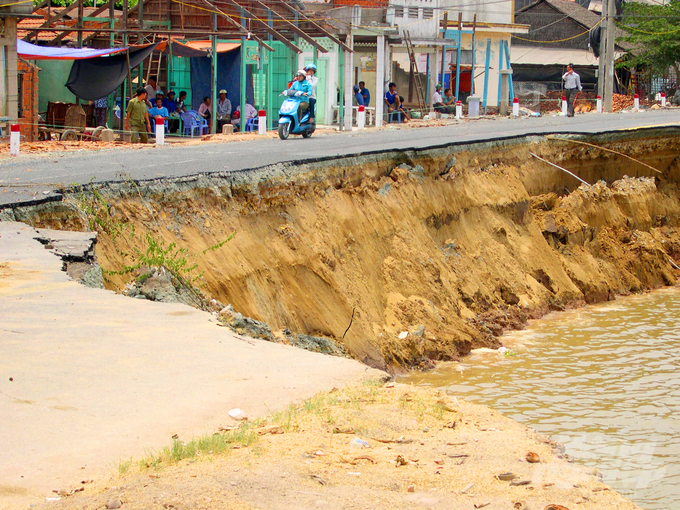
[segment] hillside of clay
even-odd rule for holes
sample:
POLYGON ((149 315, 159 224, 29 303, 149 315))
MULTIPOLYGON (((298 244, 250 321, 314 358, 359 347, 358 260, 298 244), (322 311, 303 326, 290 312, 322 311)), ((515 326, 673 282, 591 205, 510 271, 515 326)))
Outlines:
MULTIPOLYGON (((143 248, 141 231, 188 250, 190 260, 199 266, 204 293, 248 316, 267 323, 273 331, 287 330, 329 338, 344 346, 351 355, 371 365, 396 369, 427 364, 429 360, 453 360, 479 346, 499 346, 497 337, 504 329, 522 327, 528 318, 570 306, 611 299, 616 295, 673 284, 677 275, 670 259, 680 261, 680 197, 677 186, 680 146, 677 137, 597 142, 632 156, 665 172, 659 175, 630 160, 592 148, 551 140, 510 142, 338 160, 280 170, 237 182, 218 176, 190 182, 111 185, 98 189, 95 200, 87 192, 71 194, 64 205, 81 210, 79 221, 66 214, 41 215, 34 221, 51 227, 88 228, 88 215, 99 214, 97 256, 101 267, 110 272, 131 264, 130 254, 143 248), (595 186, 581 185, 572 177, 532 157, 530 152, 571 170, 595 186), (219 248, 214 248, 234 231, 234 238, 219 248)), ((107 285, 120 291, 133 275, 107 275, 107 285)))

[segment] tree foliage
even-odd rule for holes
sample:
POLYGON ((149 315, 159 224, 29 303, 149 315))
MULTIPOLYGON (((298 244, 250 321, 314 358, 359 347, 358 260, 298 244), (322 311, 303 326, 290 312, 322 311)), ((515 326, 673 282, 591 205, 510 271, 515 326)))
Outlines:
MULTIPOLYGON (((51 7, 64 7, 69 6, 77 0, 51 0, 51 7)), ((84 0, 84 7, 101 7, 108 0, 84 0)), ((123 6, 123 0, 115 0, 115 8, 121 10, 122 10, 123 6)), ((133 7, 138 4, 138 0, 128 0, 128 9, 133 7)), ((33 0, 35 5, 39 5, 41 2, 41 0, 33 0)))
POLYGON ((680 57, 680 0, 673 0, 665 5, 653 5, 640 3, 633 1, 626 2, 622 19, 619 25, 628 35, 619 39, 632 44, 630 55, 627 65, 640 69, 644 69, 649 73, 660 75, 664 75, 669 67, 677 67, 680 57))

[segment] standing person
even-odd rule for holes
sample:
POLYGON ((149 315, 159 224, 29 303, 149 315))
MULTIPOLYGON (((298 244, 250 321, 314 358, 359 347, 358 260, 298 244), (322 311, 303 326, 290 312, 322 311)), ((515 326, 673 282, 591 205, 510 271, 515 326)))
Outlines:
POLYGON ((366 106, 364 100, 364 98, 360 91, 360 87, 359 85, 355 85, 353 86, 354 98, 354 102, 355 102, 357 106, 366 106))
POLYGON ((136 97, 130 100, 126 109, 125 126, 125 130, 132 131, 131 142, 136 144, 139 138, 143 144, 148 143, 148 133, 151 129, 147 106, 147 92, 145 88, 141 87, 136 90, 136 97))
POLYGON ((360 91, 364 101, 364 106, 368 107, 369 105, 370 107, 370 92, 365 87, 365 82, 361 80, 358 84, 360 91))
POLYGON ((317 68, 316 64, 309 64, 305 67, 306 75, 306 80, 310 83, 312 90, 311 94, 309 98, 310 115, 309 122, 314 124, 315 120, 316 91, 316 89, 318 82, 318 78, 315 76, 317 68))
POLYGON ((96 127, 101 126, 106 127, 107 119, 108 101, 108 97, 105 96, 96 100, 94 104, 94 110, 96 123, 96 127))
POLYGON ((148 82, 145 88, 147 94, 146 99, 148 108, 151 108, 152 106, 150 102, 156 93, 157 87, 157 79, 154 75, 148 78, 148 82))
POLYGON ((579 91, 582 91, 582 87, 580 79, 580 75, 573 70, 573 64, 569 63, 567 66, 567 71, 563 76, 564 85, 568 108, 568 117, 574 117, 574 102, 579 91))
POLYGON ((222 125, 229 122, 231 117, 232 107, 231 101, 227 97, 227 93, 226 89, 221 89, 219 92, 219 98, 216 106, 217 124, 217 131, 220 132, 222 131, 222 125))

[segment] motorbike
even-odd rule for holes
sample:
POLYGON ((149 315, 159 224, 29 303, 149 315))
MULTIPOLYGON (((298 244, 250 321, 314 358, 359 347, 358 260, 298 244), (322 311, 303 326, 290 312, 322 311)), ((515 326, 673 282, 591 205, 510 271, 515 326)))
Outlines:
POLYGON ((311 106, 302 116, 302 118, 298 118, 299 108, 300 102, 292 98, 296 92, 293 89, 283 90, 282 95, 287 96, 279 109, 278 132, 279 136, 282 140, 286 140, 290 134, 298 134, 303 136, 303 138, 309 138, 315 130, 315 122, 309 122, 311 111, 311 106))

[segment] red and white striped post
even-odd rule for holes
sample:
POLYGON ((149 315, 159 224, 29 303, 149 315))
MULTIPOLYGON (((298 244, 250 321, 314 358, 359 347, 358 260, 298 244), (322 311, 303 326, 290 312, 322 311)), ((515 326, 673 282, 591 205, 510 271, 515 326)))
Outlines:
POLYGON ((597 113, 602 113, 602 97, 599 95, 597 95, 596 104, 596 109, 597 113))
POLYGON ((10 129, 10 156, 19 156, 20 148, 20 128, 19 124, 11 124, 10 129))
POLYGON ((561 104, 562 115, 565 115, 565 117, 568 113, 568 108, 566 96, 563 96, 562 99, 562 106, 561 104))
POLYGON ((640 104, 639 101, 639 96, 638 94, 634 94, 634 107, 633 107, 635 111, 639 111, 640 104))
POLYGON ((661 107, 666 107, 666 95, 663 91, 661 94, 661 107))
POLYGON ((513 108, 512 113, 514 117, 519 117, 519 100, 516 96, 514 99, 513 97, 513 108))
POLYGON ((456 103, 456 117, 457 119, 461 119, 462 117, 462 103, 459 99, 456 103))
POLYGON ((155 133, 156 145, 164 145, 165 125, 164 120, 160 115, 155 117, 155 133))
POLYGON ((361 130, 365 128, 365 119, 366 117, 365 106, 361 105, 359 107, 358 105, 357 120, 357 130, 361 130))
POLYGON ((258 113, 258 134, 261 135, 266 135, 267 131, 266 110, 259 110, 258 113))

